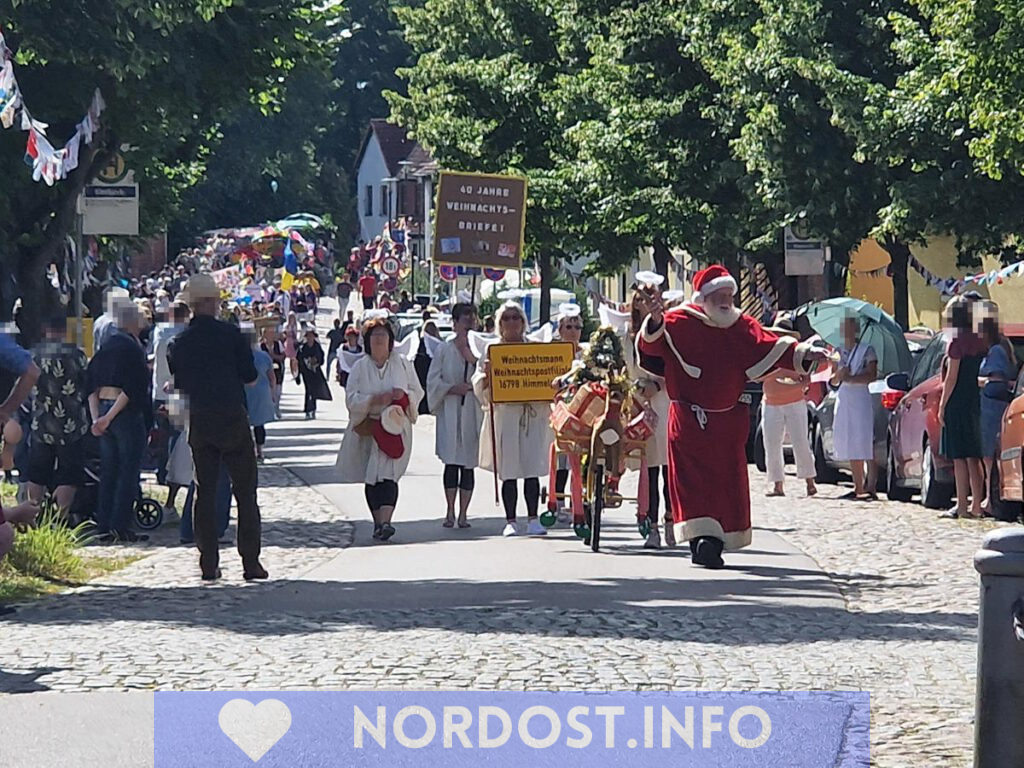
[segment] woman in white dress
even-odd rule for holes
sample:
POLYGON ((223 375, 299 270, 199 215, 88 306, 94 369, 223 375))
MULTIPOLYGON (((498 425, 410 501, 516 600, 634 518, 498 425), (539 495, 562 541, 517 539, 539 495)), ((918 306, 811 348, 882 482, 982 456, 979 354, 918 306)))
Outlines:
POLYGON ((472 376, 478 361, 469 345, 468 332, 476 327, 477 313, 473 304, 459 303, 453 307, 452 314, 455 337, 438 348, 433 357, 427 375, 427 400, 436 416, 435 433, 435 452, 444 465, 443 484, 447 505, 447 513, 443 526, 450 529, 456 524, 455 503, 459 500, 458 528, 470 528, 467 513, 475 485, 474 469, 478 462, 480 437, 483 419, 480 403, 473 391, 472 376))
POLYGON ((398 481, 406 471, 411 455, 413 431, 418 405, 424 394, 413 366, 400 352, 396 352, 394 331, 386 316, 375 316, 363 325, 364 349, 368 352, 353 365, 346 387, 346 404, 349 416, 349 424, 343 439, 338 462, 341 483, 364 483, 367 503, 374 521, 374 541, 388 541, 395 533, 392 520, 398 497, 398 481))
POLYGON ((872 399, 868 386, 877 379, 877 357, 874 349, 860 341, 860 324, 855 316, 845 318, 842 328, 844 347, 840 352, 840 361, 831 382, 838 387, 833 428, 834 454, 837 460, 849 462, 855 488, 846 498, 861 500, 876 500, 877 466, 874 457, 874 420, 872 399))
POLYGON ((643 322, 649 313, 647 297, 642 291, 635 291, 631 302, 629 343, 626 348, 629 356, 631 376, 641 383, 640 397, 652 413, 654 421, 653 434, 645 445, 645 456, 648 474, 648 520, 650 527, 644 546, 649 549, 659 549, 662 542, 658 527, 659 514, 663 495, 664 499, 665 545, 672 548, 675 544, 673 520, 668 493, 668 425, 670 401, 665 388, 664 373, 664 360, 643 354, 637 348, 636 337, 643 322))
MULTIPOLYGON (((496 472, 502 482, 501 493, 506 519, 503 535, 507 537, 519 535, 515 512, 518 502, 517 480, 522 479, 528 517, 527 534, 532 535, 547 535, 539 520, 540 477, 548 473, 549 450, 553 437, 550 426, 550 401, 517 404, 491 404, 489 384, 489 363, 486 355, 482 355, 473 378, 474 391, 485 409, 480 442, 479 465, 486 470, 496 472), (492 457, 492 413, 497 452, 497 468, 492 457)), ((496 311, 495 322, 501 343, 520 343, 524 341, 528 323, 524 310, 518 303, 508 301, 496 311)))
MULTIPOLYGON (((560 306, 557 341, 573 343, 575 350, 575 359, 578 363, 582 361, 583 351, 581 340, 583 327, 582 310, 578 304, 568 303, 560 306)), ((570 470, 568 456, 560 452, 557 457, 556 482, 556 497, 558 505, 558 518, 560 522, 570 523, 571 519, 564 498, 565 490, 568 484, 570 470)))

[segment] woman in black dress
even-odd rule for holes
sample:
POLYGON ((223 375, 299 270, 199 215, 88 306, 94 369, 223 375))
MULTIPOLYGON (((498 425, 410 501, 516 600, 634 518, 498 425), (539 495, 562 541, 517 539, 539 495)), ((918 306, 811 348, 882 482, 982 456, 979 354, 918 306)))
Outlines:
POLYGON ((332 400, 327 382, 322 369, 325 361, 324 351, 317 340, 317 332, 312 328, 307 328, 304 335, 304 342, 299 348, 297 354, 299 366, 299 374, 305 389, 305 399, 304 410, 306 419, 315 419, 317 400, 332 400))

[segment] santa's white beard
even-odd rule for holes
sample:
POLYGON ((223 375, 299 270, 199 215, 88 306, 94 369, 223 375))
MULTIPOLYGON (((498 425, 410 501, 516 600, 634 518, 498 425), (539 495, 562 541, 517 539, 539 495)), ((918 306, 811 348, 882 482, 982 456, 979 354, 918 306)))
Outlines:
POLYGON ((714 325, 718 327, 727 328, 731 327, 741 316, 741 311, 737 306, 723 307, 719 307, 706 304, 703 307, 705 313, 714 325))

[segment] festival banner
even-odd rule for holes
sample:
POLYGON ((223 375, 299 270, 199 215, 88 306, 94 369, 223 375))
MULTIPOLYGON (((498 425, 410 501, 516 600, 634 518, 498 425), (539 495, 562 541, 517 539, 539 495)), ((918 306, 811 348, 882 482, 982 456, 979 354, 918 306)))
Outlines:
POLYGON ((553 396, 552 380, 569 372, 575 359, 575 346, 567 341, 566 342, 536 343, 491 344, 488 348, 488 359, 490 366, 491 399, 493 403, 550 402, 553 396))
POLYGON ((527 179, 523 177, 441 171, 438 179, 433 258, 435 263, 506 269, 517 269, 521 267, 525 226, 527 179))

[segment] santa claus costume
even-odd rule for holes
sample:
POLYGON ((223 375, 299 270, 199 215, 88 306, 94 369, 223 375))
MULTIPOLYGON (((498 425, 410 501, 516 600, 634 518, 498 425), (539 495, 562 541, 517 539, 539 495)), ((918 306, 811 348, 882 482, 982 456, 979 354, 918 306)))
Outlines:
POLYGON ((653 314, 644 319, 637 344, 642 353, 663 359, 665 388, 671 402, 668 420, 670 495, 676 540, 689 540, 695 563, 714 568, 723 566, 721 552, 749 546, 752 536, 745 445, 749 428, 748 406, 739 402, 746 382, 778 368, 804 370, 806 364, 821 356, 791 337, 780 337, 765 330, 756 319, 741 313, 738 308, 705 307, 705 297, 726 288, 734 296, 737 283, 724 267, 717 264, 697 273, 692 283, 696 292, 693 301, 665 312, 659 323, 653 314))

